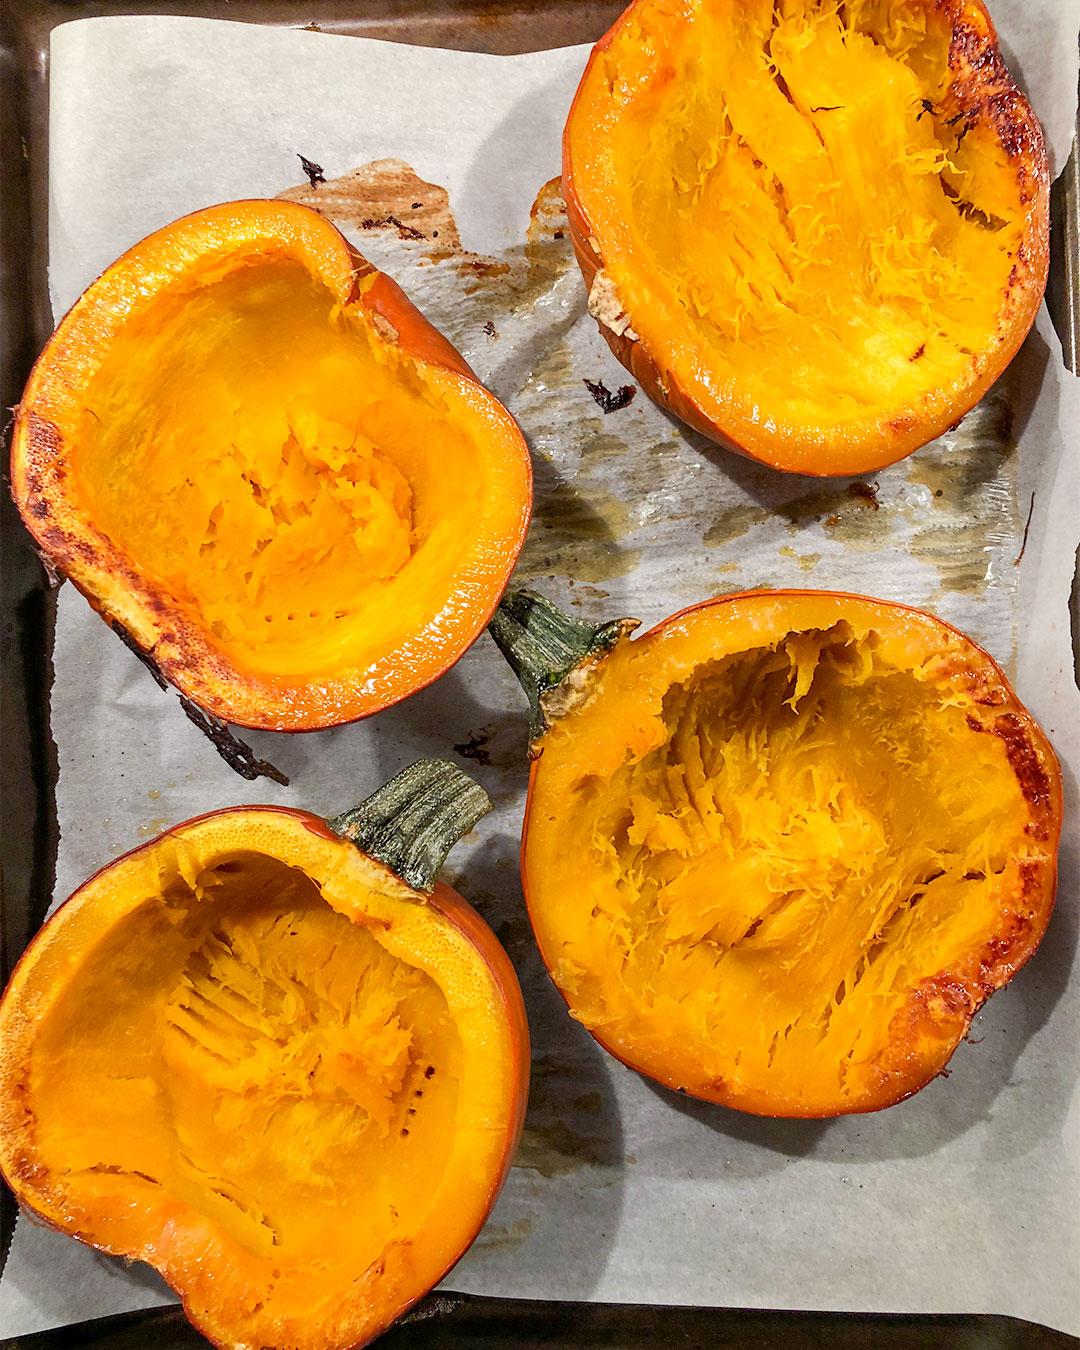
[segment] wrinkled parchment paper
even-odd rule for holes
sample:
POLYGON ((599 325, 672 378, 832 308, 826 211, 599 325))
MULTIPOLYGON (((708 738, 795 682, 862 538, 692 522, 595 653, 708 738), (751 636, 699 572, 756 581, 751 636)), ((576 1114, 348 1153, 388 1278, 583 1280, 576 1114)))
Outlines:
MULTIPOLYGON (((1066 372, 1046 312, 1010 370, 955 434, 867 480, 819 481, 773 474, 714 449, 637 395, 628 407, 605 416, 584 387, 585 378, 617 388, 628 380, 597 335, 558 215, 559 132, 587 52, 582 47, 502 59, 204 20, 99 18, 62 26, 52 37, 51 278, 57 315, 123 249, 176 216, 216 201, 284 192, 322 208, 423 307, 521 421, 534 454, 537 511, 517 576, 590 619, 632 614, 649 624, 702 597, 759 584, 850 589, 928 607, 982 641, 1013 676, 1065 762, 1069 818, 1058 912, 1038 956, 980 1015, 945 1077, 886 1113, 824 1122, 764 1120, 679 1098, 614 1063, 567 1014, 543 972, 525 920, 515 861, 526 777, 524 698, 486 635, 437 685, 360 725, 295 737, 250 734, 254 746, 292 776, 291 788, 239 780, 69 585, 60 594, 51 721, 60 763, 57 900, 115 854, 200 811, 257 800, 339 812, 418 756, 452 754, 481 781, 497 805, 452 855, 445 874, 486 916, 511 954, 525 987, 534 1042, 533 1090, 522 1150, 492 1219, 446 1283, 455 1289, 505 1295, 799 1308, 1009 1313, 1080 1333, 1078 1033, 1076 776, 1080 763, 1080 697, 1073 679, 1067 602, 1080 521, 1080 386, 1066 372), (321 165, 327 185, 309 189, 298 155, 321 165)), ((112 1260, 21 1218, 0 1290, 0 1326, 7 1335, 173 1300, 153 1271, 112 1260)), ((1045 123, 1055 164, 1064 163, 1075 107, 1078 0, 996 0, 1003 44, 1045 123)))

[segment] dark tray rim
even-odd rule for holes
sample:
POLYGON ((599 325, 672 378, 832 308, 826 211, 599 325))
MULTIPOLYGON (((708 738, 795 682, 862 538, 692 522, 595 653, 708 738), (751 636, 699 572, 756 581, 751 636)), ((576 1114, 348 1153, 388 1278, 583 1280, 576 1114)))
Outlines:
MULTIPOLYGON (((47 122, 49 33, 61 23, 101 15, 148 14, 190 15, 497 53, 511 53, 596 40, 617 16, 623 0, 141 0, 4 0, 0 10, 0 67, 4 90, 0 113, 0 395, 5 410, 15 405, 32 363, 52 329, 47 280, 47 122)), ((379 1341, 388 1350, 398 1347, 591 1347, 630 1350, 662 1343, 750 1350, 875 1347, 902 1350, 940 1346, 966 1350, 1047 1350, 1080 1346, 1080 1339, 1020 1319, 982 1314, 949 1315, 706 1308, 504 1299, 436 1292, 429 1296, 379 1341)), ((47 723, 55 597, 6 490, 0 502, 0 604, 3 610, 0 722, 0 982, 4 980, 44 915, 52 889, 57 841, 54 796, 56 757, 47 723)), ((174 1305, 112 1316, 0 1341, 0 1350, 67 1350, 78 1345, 120 1350, 150 1345, 177 1349, 207 1345, 174 1305)), ((1075 149, 1052 194, 1051 283, 1046 297, 1071 370, 1080 370, 1080 163, 1075 149)), ((16 1213, 7 1186, 0 1195, 0 1272, 6 1260, 16 1213)), ((1080 631, 1078 587, 1073 585, 1074 648, 1080 631)))

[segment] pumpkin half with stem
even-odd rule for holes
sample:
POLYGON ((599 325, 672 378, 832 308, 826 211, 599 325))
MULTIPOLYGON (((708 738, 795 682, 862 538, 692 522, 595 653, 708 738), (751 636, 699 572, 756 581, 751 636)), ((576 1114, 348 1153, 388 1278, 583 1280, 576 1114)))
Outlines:
POLYGON ((632 621, 590 627, 525 591, 505 597, 490 628, 530 696, 534 714, 534 757, 523 837, 522 872, 529 913, 544 962, 576 1018, 617 1058, 664 1084, 712 1101, 763 1115, 820 1117, 883 1108, 917 1091, 945 1066, 981 1004, 1029 959, 1045 930, 1053 904, 1062 804, 1060 773, 1051 748, 990 657, 948 624, 915 609, 855 595, 776 590, 732 595, 687 609, 631 642, 632 621))
POLYGON ((17 1199, 51 1225, 107 1252, 147 1261, 177 1290, 193 1323, 218 1346, 337 1350, 366 1343, 441 1278, 478 1233, 508 1171, 525 1112, 529 1056, 524 1006, 510 961, 480 916, 434 875, 451 843, 491 806, 482 790, 448 762, 426 761, 410 767, 356 809, 328 822, 304 812, 263 806, 224 810, 186 822, 113 863, 85 883, 48 921, 17 966, 0 1008, 0 1163, 17 1199))
POLYGON ((566 124, 562 172, 570 232, 590 292, 589 306, 611 348, 653 398, 710 438, 766 465, 816 476, 861 474, 899 459, 958 422, 1002 372, 1034 321, 1046 282, 1049 252, 1049 177, 1041 128, 1001 58, 995 30, 980 0, 637 0, 594 49, 566 124))
POLYGON ((16 503, 46 558, 185 695, 207 712, 239 725, 280 731, 327 727, 366 716, 424 686, 445 671, 483 630, 510 574, 528 526, 532 466, 515 420, 393 282, 362 259, 332 225, 307 207, 282 201, 246 201, 204 209, 153 234, 114 263, 63 319, 31 375, 16 416, 11 476, 16 503))

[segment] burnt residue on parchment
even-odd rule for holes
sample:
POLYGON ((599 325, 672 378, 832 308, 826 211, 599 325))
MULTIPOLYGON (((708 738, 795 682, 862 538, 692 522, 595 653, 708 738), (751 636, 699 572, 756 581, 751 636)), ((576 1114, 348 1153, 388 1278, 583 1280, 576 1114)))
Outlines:
POLYGON ((298 155, 302 168, 308 179, 310 185, 313 189, 319 184, 325 183, 325 175, 321 165, 310 160, 302 154, 298 155))
MULTIPOLYGON (((552 179, 541 188, 531 210, 526 241, 497 256, 477 253, 464 249, 446 188, 423 180, 407 162, 387 158, 362 165, 337 178, 299 185, 278 194, 279 199, 308 205, 340 227, 368 234, 391 231, 403 242, 417 245, 415 261, 420 267, 449 263, 465 296, 483 291, 494 309, 506 307, 486 289, 485 283, 502 277, 516 305, 529 304, 549 288, 554 276, 563 273, 572 261, 559 179, 552 179), (552 250, 549 245, 561 243, 563 247, 552 250)), ((483 322, 494 327, 490 314, 483 322)))
POLYGON ((489 728, 484 728, 478 732, 471 735, 463 742, 454 745, 453 749, 460 757, 472 760, 477 763, 486 766, 491 766, 491 757, 486 745, 490 732, 489 728))
POLYGON ((607 415, 627 407, 632 401, 637 391, 633 385, 623 385, 614 390, 609 390, 603 381, 593 381, 583 377, 583 382, 586 388, 603 413, 607 415))
POLYGON ((525 246, 526 278, 518 293, 517 305, 531 305, 548 293, 559 279, 574 266, 574 260, 560 178, 556 177, 544 183, 531 206, 525 246))
POLYGON ((461 242, 446 189, 422 180, 406 162, 394 159, 382 159, 356 168, 336 179, 313 181, 278 194, 280 199, 297 202, 313 208, 339 226, 365 230, 394 230, 401 238, 424 243, 424 261, 431 262, 461 254, 461 242))

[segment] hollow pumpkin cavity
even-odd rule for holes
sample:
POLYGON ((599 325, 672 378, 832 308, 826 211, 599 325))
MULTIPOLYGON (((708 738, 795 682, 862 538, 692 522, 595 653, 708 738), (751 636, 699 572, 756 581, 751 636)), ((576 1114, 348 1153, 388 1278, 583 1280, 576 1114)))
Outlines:
POLYGON ((73 463, 88 515, 144 576, 203 627, 230 661, 256 673, 281 677, 330 676, 354 664, 374 632, 382 645, 404 636, 420 615, 444 602, 440 593, 469 548, 484 482, 473 412, 445 381, 434 381, 390 343, 297 261, 267 253, 224 272, 210 267, 162 293, 121 331, 89 385, 73 463))
POLYGON ((660 397, 667 383, 746 451, 780 466, 810 472, 855 472, 898 457, 937 432, 910 436, 997 359, 1017 309, 1014 293, 1033 251, 1029 233, 1041 162, 1023 163, 1037 136, 974 6, 911 0, 640 0, 595 56, 567 129, 567 154, 591 249, 604 269, 593 286, 592 308, 602 324, 635 338, 661 369, 660 397))
POLYGON ((253 808, 218 813, 180 826, 93 877, 47 924, 20 965, 0 1009, 0 1157, 20 1200, 51 1224, 105 1250, 152 1263, 179 1293, 194 1324, 220 1346, 339 1350, 365 1343, 440 1279, 478 1233, 508 1168, 523 1113, 528 1053, 523 1011, 509 962, 481 920, 449 889, 420 895, 310 815, 253 808))
POLYGON ((430 976, 386 952, 371 932, 327 906, 313 880, 272 858, 243 852, 219 858, 189 881, 178 875, 167 882, 159 903, 143 904, 99 943, 42 1024, 30 1089, 43 1127, 36 1136, 42 1164, 98 1203, 159 1188, 199 1213, 243 1253, 279 1262, 278 1280, 287 1285, 319 1271, 321 1278, 364 1272, 393 1241, 422 1223, 443 1170, 456 1112, 458 1039, 442 993, 430 976))
POLYGON ((23 518, 51 566, 68 577, 159 676, 207 714, 245 727, 297 731, 342 725, 390 706, 441 676, 479 635, 498 601, 528 529, 532 468, 523 435, 503 405, 478 382, 463 359, 387 276, 375 270, 317 211, 293 202, 252 200, 213 206, 163 227, 116 260, 70 309, 40 356, 16 411, 11 462, 12 490, 23 518))
POLYGON ((985 950, 1026 942, 1045 901, 1027 875, 1047 860, 1046 831, 1032 827, 1031 793, 1047 800, 1047 777, 1032 757, 1024 781, 1010 718, 984 726, 953 679, 932 678, 922 660, 898 664, 876 630, 839 622, 793 631, 666 676, 661 650, 656 673, 644 675, 648 639, 626 645, 606 661, 592 702, 547 733, 537 768, 525 856, 530 909, 546 961, 578 1019, 629 1064, 688 1091, 769 1114, 832 1114, 887 1104, 898 1080, 911 1091, 945 1063, 973 1010, 994 987, 985 950))

